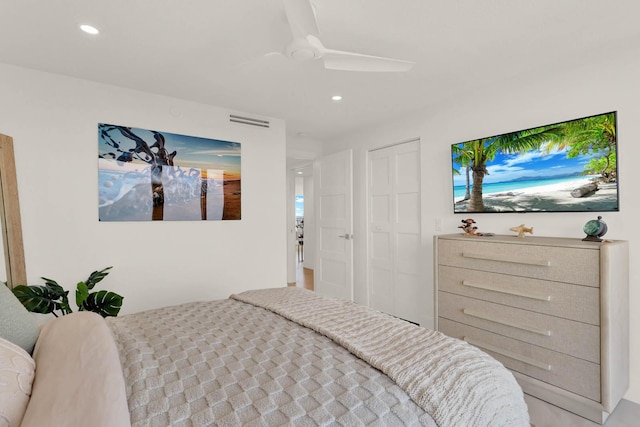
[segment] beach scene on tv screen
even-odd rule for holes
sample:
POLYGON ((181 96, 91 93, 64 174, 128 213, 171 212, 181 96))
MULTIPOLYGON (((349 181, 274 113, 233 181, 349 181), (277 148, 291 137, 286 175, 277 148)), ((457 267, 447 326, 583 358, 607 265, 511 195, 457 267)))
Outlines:
POLYGON ((454 213, 499 212, 604 212, 618 210, 618 189, 616 123, 616 112, 608 113, 505 134, 474 140, 452 145, 452 160, 454 213))

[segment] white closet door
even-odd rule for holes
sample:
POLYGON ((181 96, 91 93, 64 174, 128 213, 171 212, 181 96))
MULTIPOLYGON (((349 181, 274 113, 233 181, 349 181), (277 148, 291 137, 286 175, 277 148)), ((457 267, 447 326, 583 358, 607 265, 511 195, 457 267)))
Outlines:
POLYGON ((415 296, 420 294, 421 279, 419 261, 421 247, 420 168, 419 141, 413 141, 369 152, 368 215, 368 240, 369 250, 368 257, 369 303, 372 308, 415 322, 419 317, 419 303, 415 296))
POLYGON ((348 150, 327 156, 317 161, 314 176, 316 187, 316 267, 314 271, 314 288, 318 293, 342 299, 353 300, 353 254, 352 231, 353 227, 352 212, 353 207, 352 196, 352 151, 348 150))

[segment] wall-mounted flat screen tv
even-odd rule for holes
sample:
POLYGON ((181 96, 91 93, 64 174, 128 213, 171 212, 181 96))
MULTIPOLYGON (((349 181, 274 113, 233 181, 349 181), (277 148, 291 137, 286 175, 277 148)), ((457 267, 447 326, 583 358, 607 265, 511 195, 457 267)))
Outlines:
POLYGON ((619 210, 618 174, 617 163, 616 112, 606 113, 454 144, 451 149, 453 178, 454 213, 507 212, 606 212, 619 210))

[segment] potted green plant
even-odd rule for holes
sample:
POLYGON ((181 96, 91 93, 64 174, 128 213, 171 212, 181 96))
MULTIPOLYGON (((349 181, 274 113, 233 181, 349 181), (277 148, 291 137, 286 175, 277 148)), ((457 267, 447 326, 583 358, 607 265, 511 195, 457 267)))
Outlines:
MULTIPOLYGON (((45 314, 51 313, 56 317, 74 312, 69 303, 68 295, 69 291, 65 291, 56 281, 45 277, 40 278, 45 281, 45 285, 22 285, 14 287, 12 291, 29 312, 45 314)), ((122 306, 123 297, 116 293, 103 290, 92 292, 96 284, 103 280, 109 273, 111 266, 102 270, 92 272, 86 280, 78 283, 76 287, 76 304, 79 311, 91 311, 99 314, 104 317, 117 316, 122 306)))

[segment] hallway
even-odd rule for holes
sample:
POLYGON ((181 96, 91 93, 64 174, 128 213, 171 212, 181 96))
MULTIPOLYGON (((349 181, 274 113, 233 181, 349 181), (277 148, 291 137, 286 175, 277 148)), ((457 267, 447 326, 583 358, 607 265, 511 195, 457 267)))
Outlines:
POLYGON ((314 270, 307 268, 303 268, 303 263, 298 261, 296 269, 296 283, 289 283, 288 286, 295 286, 303 288, 314 291, 314 270))

